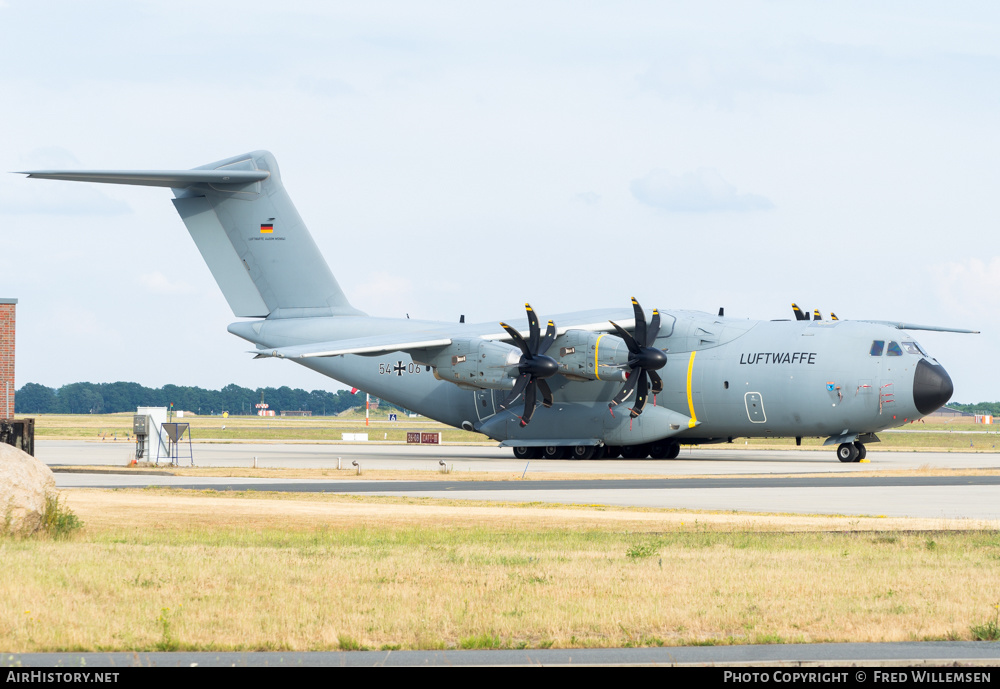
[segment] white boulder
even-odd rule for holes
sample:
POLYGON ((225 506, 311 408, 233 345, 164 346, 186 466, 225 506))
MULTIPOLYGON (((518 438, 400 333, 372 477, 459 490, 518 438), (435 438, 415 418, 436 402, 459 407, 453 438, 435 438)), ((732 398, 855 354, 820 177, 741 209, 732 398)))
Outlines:
POLYGON ((46 508, 46 498, 57 496, 54 476, 52 472, 45 464, 19 449, 0 442, 0 532, 15 533, 32 533, 40 528, 46 508))

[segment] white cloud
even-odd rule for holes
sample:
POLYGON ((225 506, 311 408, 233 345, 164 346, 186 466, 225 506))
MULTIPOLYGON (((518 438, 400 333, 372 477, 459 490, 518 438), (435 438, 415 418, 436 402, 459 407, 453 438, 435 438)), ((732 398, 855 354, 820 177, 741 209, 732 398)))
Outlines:
POLYGON ((195 290, 188 284, 181 282, 172 282, 164 275, 158 271, 139 275, 139 281, 151 292, 155 294, 168 295, 192 294, 195 290))
POLYGON ((676 176, 662 169, 655 169, 642 178, 633 180, 630 186, 633 196, 642 203, 669 211, 680 212, 749 211, 770 209, 774 206, 767 198, 754 194, 738 193, 736 187, 727 182, 716 169, 701 168, 695 171, 676 176))
POLYGON ((933 272, 937 286, 937 292, 941 299, 950 310, 959 313, 980 315, 994 312, 1000 305, 1000 256, 995 256, 987 261, 975 258, 960 262, 950 262, 934 267, 933 272))
POLYGON ((574 200, 591 206, 598 205, 601 200, 601 196, 594 192, 582 192, 584 193, 579 193, 574 196, 574 200))

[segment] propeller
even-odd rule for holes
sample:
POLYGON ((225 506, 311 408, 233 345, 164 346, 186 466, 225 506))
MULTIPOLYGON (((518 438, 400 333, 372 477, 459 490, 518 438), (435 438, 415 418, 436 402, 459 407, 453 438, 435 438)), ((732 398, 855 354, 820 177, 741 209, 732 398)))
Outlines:
POLYGON ((660 328, 660 315, 655 308, 648 328, 643 310, 633 296, 632 301, 635 317, 635 337, 610 320, 617 333, 625 342, 629 351, 628 365, 629 369, 628 379, 622 389, 612 400, 609 406, 613 414, 613 407, 628 399, 638 387, 635 404, 630 410, 630 414, 634 418, 641 414, 644 406, 649 387, 655 395, 663 390, 663 381, 655 371, 666 365, 667 357, 663 351, 653 346, 660 328))
MULTIPOLYGON (((804 320, 808 321, 810 318, 808 311, 804 312, 799 308, 797 304, 793 302, 792 307, 796 320, 800 321, 804 320)), ((817 321, 823 320, 822 315, 818 309, 814 309, 812 320, 817 321)), ((835 313, 831 312, 830 316, 833 321, 839 320, 835 313)))
POLYGON ((537 393, 536 389, 542 392, 542 404, 546 407, 551 407, 553 402, 551 390, 545 380, 558 372, 559 368, 558 363, 552 358, 544 355, 556 337, 556 330, 553 321, 549 320, 544 337, 540 339, 540 330, 538 318, 529 304, 525 304, 529 325, 529 333, 527 342, 517 330, 503 322, 499 323, 523 352, 518 364, 519 376, 512 390, 505 400, 499 405, 501 409, 508 409, 523 392, 524 398, 524 411, 521 417, 521 427, 525 426, 529 423, 534 411, 537 393))

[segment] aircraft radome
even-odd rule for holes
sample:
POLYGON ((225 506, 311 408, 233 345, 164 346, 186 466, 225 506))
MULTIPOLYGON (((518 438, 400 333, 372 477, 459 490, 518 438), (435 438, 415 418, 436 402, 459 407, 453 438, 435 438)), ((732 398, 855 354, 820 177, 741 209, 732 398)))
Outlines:
POLYGON ((36 178, 171 187, 175 206, 236 316, 253 319, 231 323, 228 331, 256 345, 258 356, 285 358, 438 421, 483 434, 511 448, 517 458, 677 457, 681 445, 731 442, 736 437, 824 437, 843 462, 859 461, 877 432, 925 416, 946 403, 954 390, 949 374, 905 330, 972 331, 880 321, 820 320, 796 311, 797 320, 751 321, 686 310, 652 311, 650 317, 633 298, 632 308, 596 310, 554 315, 543 332, 537 314, 527 305, 527 325, 446 323, 372 317, 352 308, 283 187, 274 156, 258 151, 185 171, 38 171, 23 173, 36 178))

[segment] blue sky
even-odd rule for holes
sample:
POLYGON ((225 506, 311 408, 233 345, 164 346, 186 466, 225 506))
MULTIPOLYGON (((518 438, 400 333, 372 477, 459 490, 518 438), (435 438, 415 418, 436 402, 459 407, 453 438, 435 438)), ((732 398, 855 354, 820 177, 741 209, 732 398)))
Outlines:
MULTIPOLYGON (((286 186, 353 304, 370 314, 471 321, 518 317, 526 300, 542 315, 627 304, 633 294, 648 308, 688 308, 761 319, 791 317, 790 301, 848 318, 894 319, 980 329, 981 336, 920 334, 920 341, 953 373, 958 401, 1000 400, 1000 250, 997 193, 1000 183, 1000 10, 992 3, 613 2, 481 3, 443 2, 60 2, 0 0, 0 171, 46 168, 188 168, 262 147, 276 153, 286 186)), ((17 383, 134 380, 147 385, 276 385, 336 389, 338 384, 284 361, 252 361, 245 344, 224 330, 233 317, 163 190, 37 181, 3 173, 0 177, 0 213, 7 259, 0 271, 0 297, 19 298, 17 383)))

